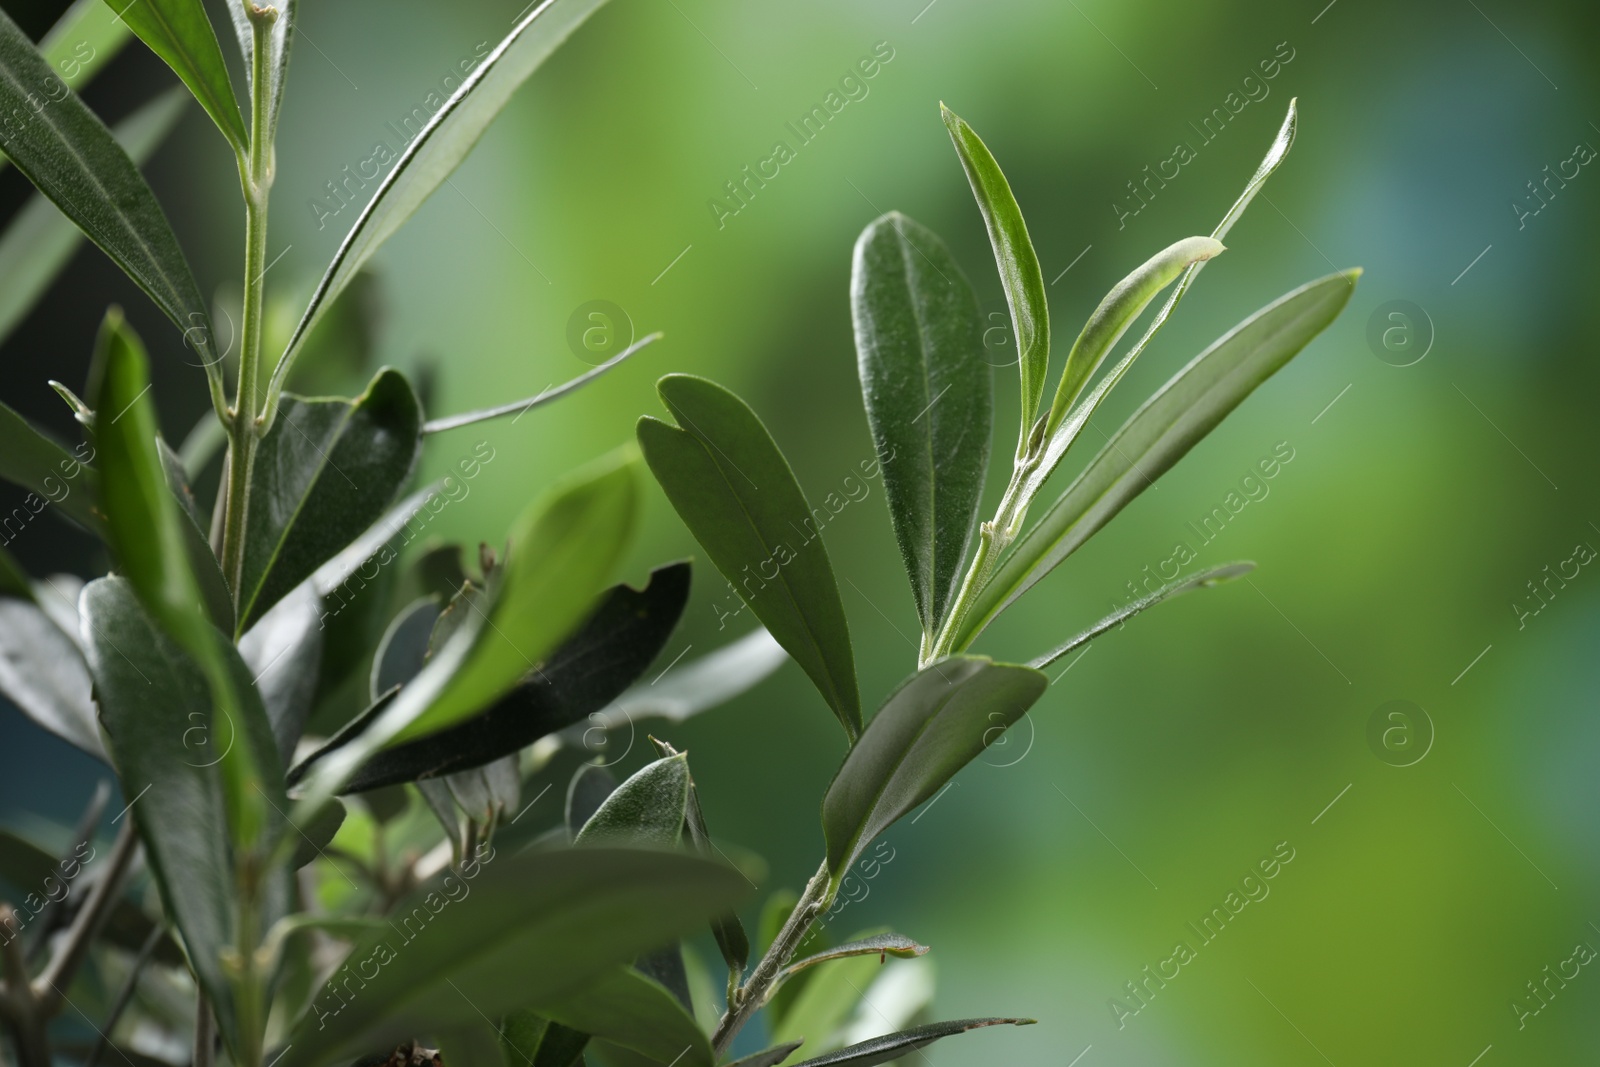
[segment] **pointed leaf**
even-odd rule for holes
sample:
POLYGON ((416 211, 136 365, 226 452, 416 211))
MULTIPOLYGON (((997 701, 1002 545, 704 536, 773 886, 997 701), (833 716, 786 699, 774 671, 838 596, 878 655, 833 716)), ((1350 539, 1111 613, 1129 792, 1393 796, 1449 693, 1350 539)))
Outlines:
POLYGON ((600 846, 640 845, 669 849, 677 845, 682 832, 689 785, 689 775, 685 754, 653 761, 630 777, 608 796, 575 837, 574 844, 600 846))
POLYGON ((505 1056, 506 1067, 573 1067, 582 1055, 590 1035, 564 1026, 534 1012, 523 1009, 511 1012, 503 1019, 499 1033, 505 1056))
POLYGON ((71 452, 35 428, 13 409, 0 402, 0 478, 30 490, 40 499, 52 501, 66 514, 86 528, 97 533, 103 529, 103 515, 95 505, 98 474, 87 464, 94 459, 94 450, 86 441, 71 452))
POLYGON ((635 460, 620 452, 574 474, 528 508, 516 524, 498 588, 486 609, 475 612, 442 646, 423 669, 354 740, 323 758, 307 777, 304 804, 310 809, 343 786, 378 749, 434 733, 469 719, 494 703, 566 639, 595 607, 595 601, 630 536, 637 507, 635 460))
POLYGON ((632 686, 592 718, 597 725, 611 729, 640 718, 658 716, 674 721, 681 721, 726 702, 754 687, 789 660, 789 656, 764 627, 709 654, 671 668, 653 681, 632 686))
POLYGON ((242 627, 251 626, 265 611, 381 517, 408 483, 421 452, 422 409, 408 381, 396 371, 384 369, 354 402, 284 396, 271 431, 261 440, 254 463, 240 611, 242 627))
POLYGON ((942 1038, 980 1028, 998 1025, 1031 1025, 1035 1020, 1016 1018, 982 1018, 935 1023, 862 1042, 828 1054, 801 1062, 793 1067, 870 1067, 901 1059, 905 1054, 919 1050, 942 1038))
POLYGON ((982 321, 976 296, 943 242, 932 231, 893 211, 869 225, 855 244, 851 291, 855 338, 862 392, 897 539, 924 631, 937 627, 950 596, 977 519, 988 460, 992 403, 989 365, 982 358, 982 321))
MULTIPOLYGON (((485 710, 458 725, 375 753, 346 784, 345 791, 352 792, 452 773, 491 762, 584 719, 614 698, 618 690, 644 671, 660 652, 682 613, 689 594, 690 564, 680 563, 656 569, 644 591, 620 585, 610 589, 579 631, 566 640, 514 689, 485 710)), ((396 654, 392 640, 375 666, 392 672, 385 680, 397 679, 401 669, 390 661, 396 654)), ((314 762, 339 747, 332 742, 291 772, 290 781, 298 781, 314 762)))
POLYGON ((929 948, 901 935, 892 933, 882 933, 854 940, 794 962, 785 968, 784 974, 788 976, 817 964, 853 956, 891 955, 900 958, 910 958, 922 956, 928 952, 929 948))
POLYGON ((407 146, 352 227, 318 285, 275 373, 275 381, 288 371, 299 346, 321 314, 372 255, 455 170, 520 85, 605 0, 545 0, 524 17, 463 81, 407 146))
MULTIPOLYGON (((278 13, 268 33, 268 53, 263 59, 268 82, 263 135, 269 145, 274 143, 294 31, 297 5, 296 0, 277 0, 271 7, 278 13)), ((254 52, 255 39, 249 16, 244 9, 255 0, 225 0, 244 59, 248 95, 247 100, 253 98, 255 73, 254 52)))
POLYGON ((803 1042, 794 1041, 773 1047, 740 1059, 726 1066, 728 1067, 777 1067, 800 1047, 803 1042))
MULTIPOLYGON (((0 342, 4 341, 29 313, 73 257, 83 234, 48 197, 36 192, 10 222, 0 240, 0 342)), ((143 105, 115 127, 112 135, 135 165, 144 164, 174 128, 189 100, 185 89, 176 86, 143 105)), ((111 24, 123 25, 104 9, 102 0, 88 0, 111 24)))
MULTIPOLYGON (((730 973, 736 982, 741 977, 749 958, 750 948, 748 937, 737 914, 731 911, 714 919, 711 925, 713 935, 730 973)), ((685 810, 684 830, 690 843, 698 854, 710 858, 717 850, 711 838, 698 797, 698 793, 691 773, 685 810)), ((677 750, 669 743, 651 738, 660 754, 668 757, 678 755, 677 750)))
POLYGON ((13 117, 0 125, 0 147, 24 175, 47 196, 150 296, 181 330, 208 367, 214 363, 209 316, 204 302, 163 211, 131 160, 99 119, 61 82, 9 16, 0 11, 0 111, 13 117))
POLYGON ((836 885, 859 854, 884 829, 928 799, 1034 703, 1048 684, 1047 676, 1025 667, 995 663, 984 657, 956 656, 937 661, 905 681, 885 702, 846 757, 824 797, 822 812, 829 864, 836 885))
POLYGON ((593 1035, 639 1053, 663 1064, 677 1063, 683 1067, 709 1067, 714 1061, 709 1040, 672 992, 656 980, 629 968, 616 968, 580 991, 557 1000, 535 1002, 535 1010, 574 1030, 593 1035))
POLYGON ((970 126, 941 104, 941 113, 964 168, 987 229, 1009 307, 1019 355, 1022 412, 1018 456, 1023 454, 1042 395, 1049 362, 1049 315, 1041 269, 1018 204, 995 158, 970 126))
MULTIPOLYGON (((289 1036, 280 1067, 309 1067, 329 1063, 449 1024, 492 1018, 523 1007, 560 1019, 549 1005, 576 995, 643 950, 683 934, 738 901, 745 884, 736 872, 691 856, 643 850, 590 848, 502 855, 477 853, 440 887, 426 885, 393 911, 391 925, 360 941, 348 956, 351 974, 364 966, 377 972, 353 998, 343 995, 343 970, 318 991, 311 1010, 289 1036)), ((681 1013, 669 994, 664 1001, 681 1013)))
MULTIPOLYGON (((238 1038, 232 991, 220 955, 237 944, 234 909, 235 887, 228 818, 233 799, 226 794, 223 764, 229 753, 248 746, 272 759, 275 751, 247 669, 219 633, 214 654, 223 660, 245 705, 234 715, 213 715, 213 685, 191 656, 160 632, 135 595, 130 580, 109 577, 88 584, 82 597, 87 656, 108 744, 166 909, 180 931, 199 982, 217 1012, 220 1027, 232 1047, 238 1038)), ((275 877, 275 890, 266 895, 282 909, 288 887, 275 877)), ((261 788, 281 779, 268 773, 261 788)), ((285 805, 279 786, 275 805, 285 805)))
POLYGON ((1288 293, 1245 319, 1194 359, 1133 414, 1046 513, 1021 538, 976 599, 955 645, 964 648, 993 617, 1052 570, 1189 451, 1265 380, 1282 367, 1335 319, 1351 297, 1360 270, 1351 270, 1316 280, 1288 293))
POLYGON ((216 35, 200 0, 105 0, 114 12, 158 55, 174 70, 214 121, 235 152, 241 154, 247 151, 249 136, 237 102, 216 35))
POLYGON ((1048 653, 1029 662, 1030 667, 1042 670, 1077 648, 1142 611, 1162 601, 1195 589, 1206 588, 1225 583, 1254 569, 1255 564, 1250 562, 1237 562, 1210 568, 1197 574, 1164 585, 1155 592, 1125 605, 1048 653))
POLYGON ((657 391, 681 427, 645 417, 636 429, 647 462, 686 526, 772 634, 809 675, 852 739, 861 731, 860 705, 848 627, 831 564, 810 508, 786 460, 756 414, 736 395, 703 378, 672 374, 660 380, 657 391))
POLYGON ((33 722, 98 759, 106 760, 91 699, 91 682, 84 656, 74 641, 32 602, 9 596, 0 596, 0 690, 33 722))

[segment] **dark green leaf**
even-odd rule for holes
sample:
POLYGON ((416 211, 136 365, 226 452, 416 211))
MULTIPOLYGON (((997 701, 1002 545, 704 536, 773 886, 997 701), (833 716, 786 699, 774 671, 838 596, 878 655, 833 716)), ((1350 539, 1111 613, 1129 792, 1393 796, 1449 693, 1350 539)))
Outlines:
POLYGON ((86 464, 94 460, 93 448, 85 442, 72 453, 37 430, 12 409, 0 402, 0 478, 30 490, 42 509, 45 501, 54 501, 63 512, 91 531, 100 532, 103 528, 103 514, 95 507, 97 472, 86 464))
POLYGON ((250 668, 270 722, 281 760, 287 765, 302 735, 316 690, 322 656, 324 630, 320 621, 321 601, 309 586, 301 586, 274 606, 237 643, 242 657, 250 668))
POLYGON ((297 348, 325 309, 373 254, 441 184, 445 183, 516 90, 603 0, 545 0, 520 19, 510 32, 463 81, 404 150, 344 240, 313 295, 273 378, 277 383, 292 364, 297 348))
POLYGON ((0 11, 0 115, 0 146, 11 161, 155 301, 180 329, 208 367, 215 363, 207 307, 160 206, 134 165, 106 127, 56 75, 9 16, 0 11))
POLYGON ((1029 666, 1035 669, 1043 669, 1092 639, 1159 602, 1195 589, 1206 588, 1225 583, 1254 569, 1255 564, 1251 562, 1237 562, 1210 568, 1192 576, 1169 583, 1154 592, 1125 605, 1048 653, 1031 661, 1029 666))
POLYGON ((785 968, 784 974, 788 976, 821 963, 853 956, 890 955, 900 958, 920 957, 928 952, 929 948, 901 935, 892 933, 883 933, 851 941, 807 957, 791 964, 785 968))
MULTIPOLYGON (((0 342, 4 341, 29 313, 71 259, 81 237, 80 231, 47 196, 35 193, 11 221, 0 240, 0 342)), ((115 127, 113 135, 135 165, 142 165, 171 132, 189 100, 185 89, 175 86, 139 108, 115 127)), ((121 26, 99 0, 88 0, 110 24, 121 26)))
MULTIPOLYGON (((268 31, 268 50, 263 61, 267 85, 263 135, 268 145, 274 142, 294 31, 297 5, 296 0, 277 0, 273 5, 260 5, 276 11, 277 16, 268 31)), ((253 98, 255 90, 255 41, 252 26, 245 8, 255 0, 226 0, 245 63, 248 91, 253 98)))
POLYGON ((500 1033, 506 1067, 573 1067, 582 1055, 590 1035, 569 1028, 528 1010, 517 1010, 506 1015, 501 1024, 500 1033))
POLYGON ((517 757, 513 754, 472 769, 451 774, 443 778, 458 806, 481 827, 489 827, 509 816, 514 816, 520 801, 520 777, 517 757))
POLYGON ((984 657, 957 656, 937 661, 908 679, 889 697, 848 754, 824 797, 822 814, 830 869, 836 886, 859 854, 880 832, 931 797, 1006 728, 1022 716, 1049 684, 1045 675, 1025 667, 995 663, 984 657))
POLYGON ((568 1027, 598 1037, 644 1055, 662 1064, 678 1064, 682 1067, 709 1067, 714 1061, 708 1039, 674 995, 660 983, 630 968, 615 968, 584 989, 560 999, 535 1003, 535 1009, 568 1027))
POLYGON ((250 518, 245 548, 243 590, 239 598, 241 627, 249 627, 276 602, 386 513, 410 479, 421 451, 421 408, 408 382, 399 372, 385 369, 354 402, 284 396, 274 425, 259 446, 252 473, 250 518))
POLYGON ((40 726, 100 760, 106 760, 91 699, 91 680, 82 652, 72 638, 57 627, 42 609, 27 601, 4 595, 0 600, 0 689, 22 712, 40 726))
MULTIPOLYGON (((323 1065, 371 1048, 391 1047, 402 1037, 527 1007, 589 1033, 591 1029, 548 1008, 609 976, 639 952, 671 940, 735 904, 745 885, 736 872, 691 856, 646 850, 587 848, 506 855, 477 853, 441 886, 425 886, 391 913, 393 925, 362 940, 349 955, 349 972, 338 970, 289 1037, 280 1067, 323 1065), (345 974, 377 972, 352 996, 345 995, 345 974)), ((604 1028, 648 1024, 641 1019, 610 1019, 604 1028)), ((663 994, 665 1004, 694 1027, 670 995, 663 994)))
POLYGON ((965 648, 990 620, 1053 569, 1179 460, 1266 379, 1282 367, 1335 319, 1351 296, 1360 270, 1351 270, 1314 281, 1286 294, 1247 318, 1202 352, 1134 413, 1044 515, 1021 538, 976 599, 954 647, 965 648))
POLYGON ((290 863, 291 869, 297 870, 324 856, 324 851, 331 842, 344 822, 347 812, 342 802, 335 800, 323 808, 312 822, 301 829, 290 863))
POLYGON ((688 796, 689 778, 686 755, 680 754, 652 762, 630 777, 608 796, 575 837, 575 844, 597 846, 642 845, 660 848, 674 848, 680 839, 688 796))
POLYGON ((810 676, 853 740, 861 730, 860 704, 846 617, 819 527, 789 465, 759 418, 734 394, 703 378, 672 374, 660 380, 657 391, 680 425, 676 427, 648 417, 641 419, 636 431, 647 462, 683 521, 727 579, 735 586, 771 633, 810 676))
POLYGON ((989 453, 992 399, 989 366, 983 358, 982 323, 977 299, 948 249, 933 232, 899 213, 890 213, 870 224, 855 244, 851 291, 855 338, 862 392, 897 539, 924 631, 938 627, 976 524, 989 453))
POLYGON ((1018 456, 1023 455, 1047 377, 1050 350, 1048 309, 1041 269, 1018 204, 996 160, 972 128, 941 103, 941 113, 964 168, 987 229, 1011 315, 1018 352, 1021 387, 1021 417, 1018 456))
POLYGON ((234 612, 232 597, 215 555, 212 550, 181 460, 161 438, 156 439, 157 450, 169 491, 177 502, 182 516, 179 524, 190 569, 197 581, 208 618, 215 626, 226 631, 232 629, 234 612))
POLYGON ((426 664, 431 634, 440 615, 440 605, 436 597, 428 596, 411 603, 397 615, 385 632, 374 655, 369 681, 369 692, 372 700, 377 700, 390 690, 409 682, 426 664))
POLYGON ((1032 1025, 1036 1020, 1016 1018, 980 1018, 935 1023, 865 1041, 794 1065, 794 1067, 869 1067, 901 1059, 905 1054, 919 1050, 942 1038, 975 1029, 997 1025, 1032 1025))
POLYGON ((579 767, 570 781, 564 807, 564 819, 570 838, 575 838, 584 825, 590 820, 601 805, 617 788, 619 783, 605 766, 589 763, 579 767))
MULTIPOLYGON (((243 155, 247 150, 249 135, 236 100, 217 38, 200 0, 105 0, 114 12, 158 55, 173 69, 212 118, 237 155, 243 155)), ((237 0, 230 0, 230 6, 237 6, 237 0)))
POLYGON ((795 1041, 773 1047, 740 1059, 727 1065, 727 1067, 777 1067, 800 1047, 803 1042, 795 1041))
MULTIPOLYGON (((344 787, 351 792, 467 770, 519 750, 541 738, 580 721, 604 707, 657 657, 680 617, 689 594, 690 564, 680 563, 656 569, 644 591, 621 585, 611 588, 578 632, 571 636, 514 689, 483 712, 458 725, 374 754, 344 787)), ((402 652, 391 638, 375 663, 375 684, 374 697, 413 677, 402 667, 423 666, 413 635, 402 642, 410 650, 402 652)), ((332 742, 291 773, 291 781, 297 781, 314 762, 336 747, 332 742)))
MULTIPOLYGON (((243 701, 238 714, 213 715, 213 685, 193 659, 158 630, 125 578, 104 578, 88 584, 82 598, 88 660, 108 744, 167 911, 181 933, 200 984, 217 1011, 220 1027, 232 1047, 238 1038, 231 988, 219 956, 236 945, 234 869, 229 847, 229 814, 235 800, 226 793, 223 765, 229 752, 249 747, 258 758, 275 759, 270 730, 250 682, 250 673, 219 632, 213 654, 222 661, 243 701)), ((268 924, 286 904, 287 885, 275 877, 268 889, 268 924)), ((282 808, 281 774, 268 765, 259 788, 277 793, 271 803, 282 808)))

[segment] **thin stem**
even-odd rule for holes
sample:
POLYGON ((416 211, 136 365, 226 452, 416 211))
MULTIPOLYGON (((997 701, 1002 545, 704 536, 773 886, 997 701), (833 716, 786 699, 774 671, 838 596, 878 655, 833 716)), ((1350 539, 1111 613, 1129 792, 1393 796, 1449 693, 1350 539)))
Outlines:
POLYGON ((139 979, 166 931, 162 924, 156 923, 132 963, 128 974, 111 1005, 104 1022, 99 1028, 101 1035, 82 1067, 96 1067, 99 1060, 111 1043, 110 1035, 136 991, 139 979))
POLYGON ((735 991, 712 1039, 715 1054, 719 1057, 726 1051, 736 1035, 766 1000, 768 991, 804 939, 815 919, 828 906, 832 885, 829 867, 825 859, 773 942, 744 985, 735 991))
MULTIPOLYGON (((0 962, 3 966, 6 994, 3 1004, 11 1029, 20 1067, 51 1067, 51 1057, 46 1029, 47 1015, 42 1011, 31 985, 20 945, 14 936, 0 943, 0 962)), ((9 905, 0 904, 0 930, 16 929, 16 917, 9 905)))
POLYGON ((64 998, 62 990, 70 984, 77 969, 81 965, 119 895, 123 878, 140 846, 131 811, 113 846, 102 876, 94 885, 65 935, 65 942, 52 958, 33 987, 34 996, 47 1019, 58 1011, 64 998))
POLYGON ((192 1054, 192 1067, 213 1067, 214 1063, 215 1031, 211 1007, 203 992, 198 995, 192 1054))

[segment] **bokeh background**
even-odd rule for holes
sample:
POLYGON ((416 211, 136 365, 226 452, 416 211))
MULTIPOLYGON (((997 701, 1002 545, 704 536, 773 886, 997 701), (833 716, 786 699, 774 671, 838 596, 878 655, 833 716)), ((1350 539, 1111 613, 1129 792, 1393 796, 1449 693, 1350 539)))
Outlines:
MULTIPOLYGON (((1367 272, 1342 319, 984 638, 982 651, 1027 658, 1102 614, 1133 579, 1188 541, 1204 563, 1256 559, 1252 581, 1185 598, 1093 642, 1023 722, 920 816, 889 831, 893 852, 845 923, 892 925, 934 947, 938 1016, 1028 1014, 1039 1026, 952 1039, 925 1054, 935 1064, 1577 1064, 1600 1057, 1600 972, 1587 965, 1537 1012, 1526 986, 1600 938, 1599 577, 1588 568, 1540 602, 1527 586, 1600 538, 1596 477, 1597 169, 1530 189, 1600 144, 1594 59, 1600 10, 1578 0, 1106 2, 612 0, 527 84, 454 178, 380 254, 383 362, 433 373, 432 410, 445 413, 533 394, 586 368, 566 337, 575 310, 603 299, 667 340, 578 396, 527 418, 434 438, 424 476, 489 439, 498 458, 437 524, 454 539, 499 541, 514 513, 561 472, 628 439, 666 371, 705 373, 742 393, 767 421, 815 501, 872 454, 856 384, 847 295, 852 240, 881 211, 901 209, 945 236, 992 314, 998 441, 1014 438, 1016 415, 1003 298, 979 217, 938 115, 941 99, 973 123, 1002 162, 1026 213, 1063 343, 1110 285, 1160 246, 1214 226, 1260 158, 1293 96, 1302 110, 1296 149, 1095 425, 1107 432, 1196 351, 1248 312, 1307 279, 1356 264, 1367 272), (874 49, 893 55, 826 129, 732 216, 724 188, 874 49), (1275 448, 1293 450, 1269 489, 1203 548, 1189 528, 1275 448), (1211 944, 1189 930, 1275 849, 1294 858, 1211 944), (1124 989, 1183 940, 1197 957, 1141 1005, 1124 989), (1143 204, 1127 189, 1183 142, 1195 157, 1143 204), (1392 700, 1408 701, 1406 730, 1372 741, 1369 723, 1392 700), (1208 142, 1194 127, 1247 92, 1256 95, 1208 142)), ((307 0, 301 7, 273 201, 270 284, 290 304, 321 272, 358 208, 321 219, 312 202, 362 158, 458 64, 509 29, 520 0, 307 0)), ((666 733, 691 752, 709 820, 720 836, 766 857, 772 887, 801 884, 822 850, 817 803, 844 749, 834 720, 792 664, 743 699, 666 733)), ((5 352, 0 398, 68 437, 72 424, 44 379, 80 385, 96 321, 84 303, 122 301, 158 356, 158 401, 169 436, 180 439, 207 403, 177 335, 94 249, 85 249, 5 352)), ((870 704, 914 667, 914 613, 878 483, 826 528, 870 704)), ((232 158, 197 108, 147 168, 205 288, 237 287, 242 230, 232 158)), ((4 707, 0 799, 6 822, 71 821, 103 770, 4 707)), ((173 79, 137 42, 91 87, 89 101, 114 120, 173 79)), ((90 540, 43 521, 10 546, 34 573, 102 567, 90 540)), ((750 624, 716 625, 717 579, 701 566, 695 599, 667 655, 709 652, 750 624)), ((628 575, 696 548, 654 485, 628 575)), ((39 34, 65 5, 7 1, 6 10, 39 34)), ((0 198, 18 204, 26 184, 6 172, 0 198)))

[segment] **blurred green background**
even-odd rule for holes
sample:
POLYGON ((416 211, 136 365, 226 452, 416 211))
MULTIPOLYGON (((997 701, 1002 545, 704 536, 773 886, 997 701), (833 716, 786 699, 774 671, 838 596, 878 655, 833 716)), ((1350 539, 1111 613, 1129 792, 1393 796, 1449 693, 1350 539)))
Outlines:
MULTIPOLYGON (((893 851, 846 925, 887 923, 935 948, 938 1016, 1028 1014, 1039 1026, 954 1039, 925 1054, 935 1064, 1577 1064, 1600 1057, 1600 974, 1587 965, 1538 1011, 1526 986, 1600 938, 1600 727, 1596 720, 1600 579, 1586 568, 1537 613, 1527 584, 1599 538, 1595 454, 1598 172, 1529 190, 1600 135, 1593 57, 1600 14, 1592 3, 1416 2, 973 3, 969 0, 796 3, 612 0, 526 85, 459 172, 380 254, 384 362, 435 372, 432 411, 441 414, 529 395, 586 369, 566 338, 576 308, 603 299, 667 340, 578 396, 528 417, 434 438, 422 474, 441 474, 482 439, 498 457, 435 525, 448 537, 497 542, 522 504, 564 470, 628 440, 661 372, 701 372, 739 391, 764 417, 815 502, 872 454, 856 383, 847 298, 851 243, 867 221, 899 208, 945 236, 993 317, 999 462, 1017 425, 1003 299, 983 228, 937 112, 941 99, 974 125, 1006 168, 1039 250, 1062 346, 1113 282, 1170 240, 1211 230, 1258 162, 1293 95, 1302 110, 1297 148, 1095 425, 1106 433, 1186 360, 1246 313, 1305 280, 1355 264, 1367 272, 1344 317, 1110 527, 992 628, 980 650, 1025 659, 1096 618, 1181 540, 1206 564, 1254 558, 1252 581, 1185 598, 1092 643, 1020 725, 920 816, 889 831, 893 851), (821 133, 731 216, 708 203, 758 161, 873 48, 892 56, 821 133), (1210 545, 1189 528, 1276 447, 1294 457, 1210 545), (1275 848, 1294 857, 1209 945, 1190 930, 1275 848), (1408 745, 1369 742, 1369 720, 1392 699, 1420 706, 1408 745), (1196 957, 1142 1003, 1127 992, 1182 941, 1196 957), (1195 157, 1142 204, 1128 190, 1184 142, 1195 157), (1195 128, 1233 92, 1247 103, 1208 141, 1195 128), (1421 351, 1420 363, 1368 340, 1372 320, 1421 351)), ((316 279, 359 207, 326 218, 328 191, 458 64, 509 30, 518 0, 302 3, 273 197, 271 282, 288 295, 316 279)), ((743 699, 664 734, 691 753, 710 825, 770 861, 770 886, 800 886, 822 849, 816 806, 844 748, 835 723, 792 664, 743 699)), ((80 384, 95 321, 82 313, 85 291, 125 302, 157 355, 159 406, 175 439, 206 407, 176 333, 90 249, 7 349, 0 398, 66 434, 70 422, 43 379, 80 384)), ((915 618, 878 483, 825 531, 851 622, 864 698, 872 705, 915 666, 915 618)), ((237 286, 242 230, 232 158, 197 108, 147 169, 206 288, 237 286)), ((7 821, 74 817, 99 769, 6 708, 0 786, 7 821)), ((88 96, 108 118, 125 113, 172 76, 135 44, 88 96)), ((717 626, 718 579, 701 565, 695 598, 666 656, 710 652, 751 622, 717 626)), ((10 546, 34 572, 99 567, 88 539, 42 523, 10 546)), ((628 577, 696 548, 654 485, 628 577)), ((56 11, 6 4, 36 34, 56 11)))

